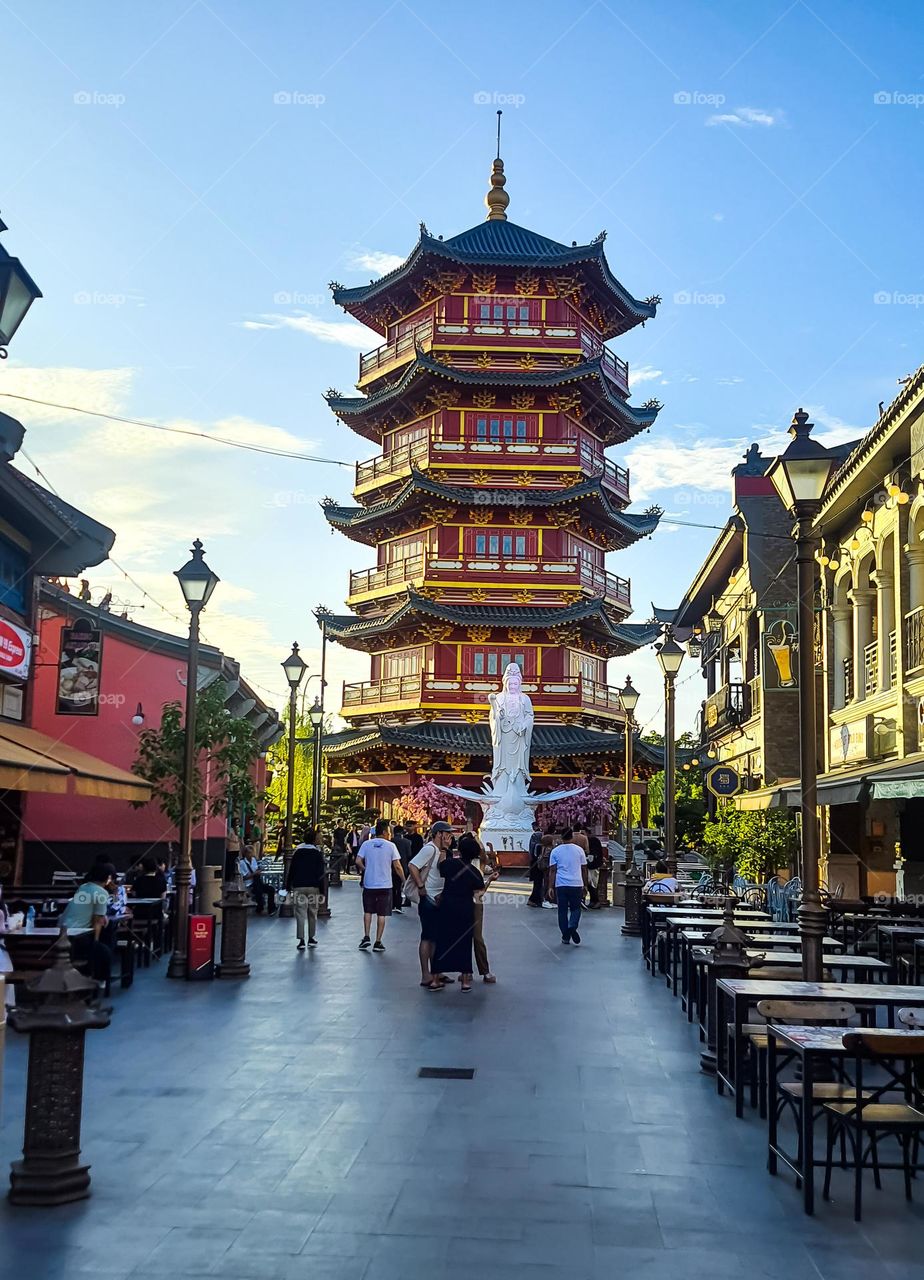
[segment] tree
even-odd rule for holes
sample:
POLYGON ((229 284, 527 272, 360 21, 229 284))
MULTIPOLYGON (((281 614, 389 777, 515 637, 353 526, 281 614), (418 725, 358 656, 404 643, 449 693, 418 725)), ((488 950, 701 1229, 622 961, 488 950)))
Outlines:
POLYGON ((459 823, 465 817, 464 800, 440 791, 432 778, 423 777, 415 784, 409 784, 403 787, 398 799, 393 802, 393 812, 396 819, 403 821, 415 820, 425 829, 432 821, 439 820, 459 823))
MULTIPOLYGON (((295 720, 296 738, 294 770, 293 814, 311 814, 314 730, 307 715, 300 715, 297 711, 295 720)), ((283 824, 285 820, 287 800, 289 725, 288 720, 289 710, 288 706, 282 717, 287 730, 267 751, 267 767, 271 775, 266 790, 267 799, 274 805, 283 824)))
MULTIPOLYGON (((706 810, 705 788, 699 766, 692 766, 688 769, 678 768, 675 774, 675 831, 678 846, 697 847, 701 842, 706 810)), ((648 786, 650 809, 653 822, 663 826, 665 786, 665 774, 663 768, 649 780, 648 786)), ((677 739, 676 746, 685 751, 695 751, 699 745, 693 733, 686 731, 677 739)), ((657 732, 650 732, 642 740, 648 744, 663 747, 664 741, 663 735, 657 732)))
MULTIPOLYGON (((237 811, 253 811, 258 797, 252 772, 259 750, 252 726, 248 721, 234 717, 226 708, 227 690, 225 682, 217 681, 196 694, 196 767, 193 774, 191 805, 194 826, 204 817, 227 813, 230 804, 237 811), (202 785, 202 775, 207 764, 210 780, 210 795, 206 799, 202 785)), ((142 730, 139 736, 138 755, 132 767, 134 772, 146 780, 152 788, 151 799, 174 825, 179 827, 183 809, 183 772, 185 733, 181 704, 173 700, 163 707, 160 727, 142 730)), ((137 808, 148 802, 134 802, 137 808)))
POLYGON ((550 803, 537 806, 536 815, 541 827, 547 828, 553 826, 559 829, 587 825, 595 825, 611 812, 612 804, 612 788, 595 781, 589 777, 585 777, 579 785, 585 788, 580 794, 550 803))
POLYGON ((794 863, 798 848, 798 836, 795 815, 788 810, 740 811, 729 804, 719 809, 715 822, 706 824, 703 839, 703 854, 713 868, 733 869, 750 882, 763 883, 778 871, 794 863))

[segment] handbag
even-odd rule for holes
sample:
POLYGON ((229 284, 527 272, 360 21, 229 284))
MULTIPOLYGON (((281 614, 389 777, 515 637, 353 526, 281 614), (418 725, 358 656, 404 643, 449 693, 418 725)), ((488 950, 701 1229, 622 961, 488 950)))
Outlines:
MULTIPOLYGON (((402 892, 405 898, 415 905, 419 905, 420 899, 420 893, 416 883, 409 873, 402 888, 402 892)), ((425 885, 428 877, 434 860, 437 856, 439 851, 434 844, 432 854, 430 858, 422 872, 421 877, 425 885)))

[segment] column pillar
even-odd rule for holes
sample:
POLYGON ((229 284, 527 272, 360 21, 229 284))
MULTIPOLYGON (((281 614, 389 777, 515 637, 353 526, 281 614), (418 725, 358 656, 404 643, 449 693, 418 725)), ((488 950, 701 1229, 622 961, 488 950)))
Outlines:
POLYGON ((833 663, 833 705, 835 709, 843 708, 847 703, 844 660, 852 655, 852 638, 853 610, 850 604, 832 606, 831 611, 833 626, 834 656, 833 663))
POLYGON ((853 607, 853 656, 854 680, 853 701, 862 701, 865 697, 865 684, 864 673, 865 649, 872 639, 872 611, 877 592, 871 588, 855 588, 849 594, 853 607))
POLYGON ((872 576, 876 586, 878 669, 877 687, 880 691, 889 689, 891 685, 890 670, 890 634, 895 628, 894 587, 894 578, 891 570, 883 569, 875 572, 872 576))
POLYGON ((910 543, 904 547, 904 553, 909 566, 909 576, 908 580, 909 592, 907 604, 907 611, 911 611, 924 605, 924 546, 920 543, 910 543))

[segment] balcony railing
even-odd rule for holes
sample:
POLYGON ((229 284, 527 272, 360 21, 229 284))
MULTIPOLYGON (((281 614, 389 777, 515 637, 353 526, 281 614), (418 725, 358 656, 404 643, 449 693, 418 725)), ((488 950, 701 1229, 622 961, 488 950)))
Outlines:
MULTIPOLYGON (((347 718, 360 716, 373 708, 392 707, 399 703, 424 706, 435 704, 445 707, 483 705, 487 712, 487 694, 502 690, 502 678, 473 673, 441 676, 427 672, 343 685, 342 714, 347 718)), ((578 675, 550 678, 526 677, 522 689, 529 694, 536 708, 554 711, 560 709, 588 709, 622 717, 619 689, 578 675)))
POLYGON ((428 348, 432 344, 433 334, 433 320, 426 320, 393 342, 386 342, 374 350, 360 357, 360 381, 401 361, 413 359, 416 347, 428 348))
POLYGON ((924 667, 924 607, 919 607, 906 614, 904 619, 905 641, 907 660, 907 668, 909 672, 924 667))
POLYGON ((889 636, 889 673, 890 687, 894 687, 897 680, 898 668, 898 657, 897 634, 893 629, 889 636))
POLYGON ((703 734, 706 738, 718 736, 729 729, 738 727, 753 715, 750 683, 740 682, 731 682, 718 690, 707 698, 703 712, 703 734))
POLYGON ((878 641, 874 640, 864 648, 864 678, 863 688, 865 698, 872 697, 878 689, 879 667, 878 641))
POLYGON ((471 347, 473 354, 499 343, 508 350, 494 350, 491 363, 498 369, 508 366, 520 368, 521 351, 545 346, 556 349, 547 358, 555 360, 563 347, 590 359, 600 358, 604 374, 614 383, 621 394, 627 395, 629 390, 629 365, 603 345, 596 334, 578 324, 559 324, 470 320, 466 322, 427 319, 399 338, 382 344, 374 350, 360 357, 360 384, 399 363, 413 359, 416 346, 426 350, 441 346, 471 347))
POLYGON ((852 657, 845 657, 843 661, 845 703, 852 701, 854 696, 854 665, 852 657))
MULTIPOLYGON (((512 460, 552 462, 578 461, 587 475, 598 477, 623 500, 629 501, 629 470, 613 462, 585 440, 487 439, 464 437, 460 439, 444 439, 437 436, 413 441, 356 464, 356 487, 362 487, 378 480, 384 481, 408 475, 412 469, 424 469, 441 461, 471 461, 483 467, 490 456, 512 460)), ((541 473, 537 473, 537 483, 541 481, 541 473)))
POLYGON ((386 565, 352 572, 350 578, 349 599, 368 593, 393 588, 399 589, 407 583, 423 579, 438 580, 452 584, 457 581, 461 587, 474 577, 501 585, 506 582, 519 587, 526 582, 545 581, 565 588, 572 586, 580 587, 628 609, 631 605, 631 581, 589 563, 579 557, 566 557, 550 559, 473 556, 454 557, 433 555, 427 556, 418 555, 398 560, 386 565))

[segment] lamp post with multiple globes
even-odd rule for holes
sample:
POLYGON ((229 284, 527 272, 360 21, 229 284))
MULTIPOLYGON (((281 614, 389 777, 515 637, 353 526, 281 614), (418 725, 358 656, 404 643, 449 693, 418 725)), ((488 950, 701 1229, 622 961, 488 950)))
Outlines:
MULTIPOLYGON (((290 688, 289 709, 286 804, 283 855, 283 887, 286 883, 293 847, 293 829, 294 785, 297 718, 297 694, 306 670, 306 665, 299 652, 299 644, 293 643, 291 652, 281 664, 290 688)), ((279 910, 280 917, 293 917, 294 907, 287 895, 279 910)))

